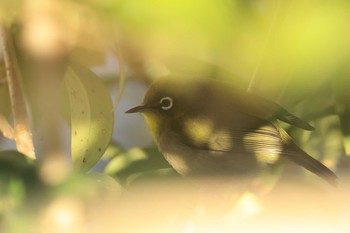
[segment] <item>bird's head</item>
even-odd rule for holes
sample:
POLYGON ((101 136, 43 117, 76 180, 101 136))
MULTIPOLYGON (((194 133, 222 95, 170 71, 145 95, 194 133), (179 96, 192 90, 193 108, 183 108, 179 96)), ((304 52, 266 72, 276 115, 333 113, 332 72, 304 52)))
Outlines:
POLYGON ((182 80, 176 80, 173 78, 163 78, 153 83, 149 88, 145 96, 142 104, 133 108, 129 109, 126 113, 134 113, 139 112, 144 116, 152 134, 156 137, 159 135, 160 131, 169 124, 171 124, 174 119, 179 117, 185 114, 190 109, 193 102, 192 100, 195 93, 194 86, 189 83, 182 80))

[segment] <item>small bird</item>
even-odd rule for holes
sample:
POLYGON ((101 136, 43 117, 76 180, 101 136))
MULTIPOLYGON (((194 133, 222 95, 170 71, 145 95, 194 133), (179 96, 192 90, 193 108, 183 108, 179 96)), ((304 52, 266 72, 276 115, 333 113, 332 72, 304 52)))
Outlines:
POLYGON ((255 95, 223 82, 211 79, 195 79, 172 76, 156 80, 149 88, 146 94, 142 105, 130 109, 126 113, 140 112, 144 117, 151 133, 160 151, 173 168, 183 176, 233 176, 242 177, 257 174, 265 168, 287 158, 322 178, 333 186, 337 185, 337 177, 331 170, 298 147, 289 135, 279 125, 278 120, 305 130, 314 130, 312 126, 295 116, 279 105, 255 95))

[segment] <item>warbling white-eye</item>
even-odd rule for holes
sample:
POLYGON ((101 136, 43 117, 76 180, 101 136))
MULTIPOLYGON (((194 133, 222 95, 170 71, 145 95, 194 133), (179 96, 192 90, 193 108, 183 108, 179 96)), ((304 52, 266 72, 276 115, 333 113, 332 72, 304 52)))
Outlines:
POLYGON ((286 158, 314 173, 333 185, 337 185, 337 177, 333 172, 320 162, 309 155, 296 145, 292 139, 279 125, 278 120, 285 122, 305 130, 313 130, 312 126, 293 115, 279 105, 233 86, 222 82, 209 79, 185 79, 181 77, 170 77, 160 79, 152 84, 147 91, 142 105, 130 109, 125 113, 133 113, 138 112, 142 113, 158 147, 172 167, 183 176, 242 176, 256 174, 269 165, 277 163, 281 159, 286 158))

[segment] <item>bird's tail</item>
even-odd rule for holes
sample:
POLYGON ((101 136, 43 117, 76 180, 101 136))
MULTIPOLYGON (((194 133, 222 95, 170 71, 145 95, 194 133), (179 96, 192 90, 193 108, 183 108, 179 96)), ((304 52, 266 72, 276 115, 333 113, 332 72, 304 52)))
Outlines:
POLYGON ((282 129, 281 128, 280 133, 286 145, 284 148, 283 154, 288 158, 297 164, 303 167, 313 173, 324 179, 326 181, 333 186, 337 186, 338 183, 336 174, 323 164, 309 155, 299 147, 295 144, 291 137, 282 129))

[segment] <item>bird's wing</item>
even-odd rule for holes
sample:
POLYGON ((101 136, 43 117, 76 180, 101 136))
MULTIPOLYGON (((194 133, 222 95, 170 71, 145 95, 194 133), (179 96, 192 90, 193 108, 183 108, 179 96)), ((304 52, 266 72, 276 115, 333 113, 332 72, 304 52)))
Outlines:
POLYGON ((238 138, 238 131, 236 135, 229 134, 221 131, 204 134, 202 131, 201 135, 204 136, 201 140, 192 138, 192 136, 184 134, 183 132, 176 129, 168 129, 162 133, 158 141, 159 148, 167 160, 177 172, 184 175, 189 174, 224 174, 247 175, 257 172, 260 166, 256 160, 253 153, 245 152, 242 148, 242 143, 234 142, 234 138, 238 138))
MULTIPOLYGON (((226 161, 232 165, 236 162, 245 160, 246 164, 253 163, 254 159, 261 165, 274 164, 282 157, 287 158, 322 178, 332 185, 336 186, 337 182, 337 177, 333 172, 320 162, 309 155, 296 145, 290 136, 281 128, 277 125, 277 121, 269 124, 265 124, 253 129, 245 130, 237 126, 230 127, 230 131, 222 131, 208 128, 201 133, 201 139, 194 139, 193 136, 177 130, 170 130, 171 134, 166 135, 176 139, 176 143, 167 143, 172 145, 176 144, 174 151, 178 151, 179 147, 183 148, 184 153, 188 155, 195 155, 197 163, 199 158, 205 156, 208 161, 212 157, 225 157, 229 154, 232 159, 226 161), (235 159, 233 155, 241 157, 235 159)), ((192 123, 192 130, 199 130, 204 122, 196 121, 192 123)))
MULTIPOLYGON (((214 153, 228 153, 226 152, 254 155, 259 162, 264 163, 273 163, 277 161, 282 150, 282 144, 278 129, 272 124, 266 121, 261 122, 255 127, 251 127, 247 128, 246 125, 239 122, 233 122, 229 125, 214 124, 213 120, 209 118, 202 118, 188 118, 181 121, 181 127, 174 127, 172 130, 175 134, 182 135, 181 139, 182 143, 194 149, 199 150, 210 151, 214 153)), ((255 118, 248 115, 245 118, 245 122, 258 122, 260 121, 255 118)))
POLYGON ((258 127, 254 129, 248 130, 244 135, 242 139, 242 143, 248 152, 253 153, 257 161, 261 164, 272 164, 276 163, 279 159, 281 155, 283 148, 283 143, 279 134, 279 132, 276 126, 272 124, 267 124, 258 127))
POLYGON ((289 124, 305 130, 314 130, 314 127, 309 124, 286 110, 286 109, 279 105, 271 101, 264 99, 260 98, 256 103, 252 104, 252 109, 257 108, 257 113, 263 113, 262 115, 268 118, 275 118, 289 124))
POLYGON ((279 127, 275 121, 273 124, 267 125, 262 126, 254 130, 247 133, 243 141, 246 146, 255 154, 256 158, 260 164, 273 164, 278 161, 280 156, 287 158, 290 160, 322 178, 330 184, 336 187, 337 183, 337 177, 333 171, 332 171, 320 162, 309 155, 299 147, 295 143, 291 137, 280 127, 279 127))
POLYGON ((271 103, 271 105, 275 105, 276 112, 275 113, 276 118, 287 123, 305 130, 314 130, 314 127, 310 125, 310 124, 302 120, 296 116, 288 112, 287 110, 280 106, 274 103, 271 103))
POLYGON ((231 100, 231 105, 235 108, 252 116, 262 119, 270 120, 272 121, 276 119, 280 120, 287 123, 305 130, 314 130, 313 126, 287 111, 286 109, 279 105, 269 100, 267 100, 257 95, 252 94, 244 91, 235 89, 232 94, 234 97, 232 101, 231 100))

